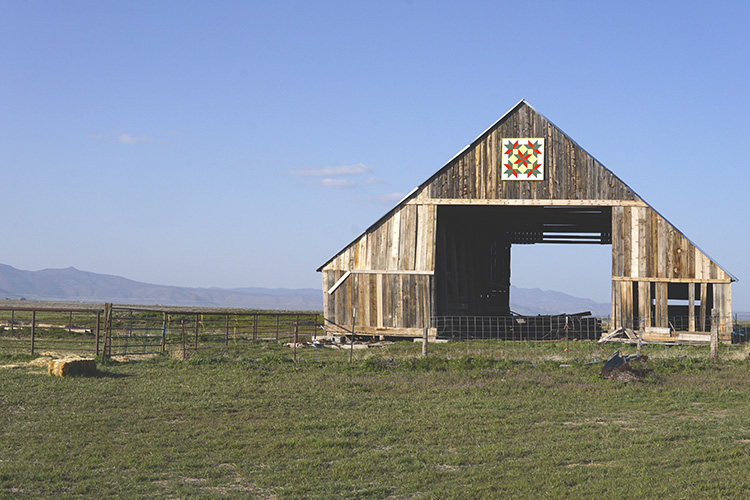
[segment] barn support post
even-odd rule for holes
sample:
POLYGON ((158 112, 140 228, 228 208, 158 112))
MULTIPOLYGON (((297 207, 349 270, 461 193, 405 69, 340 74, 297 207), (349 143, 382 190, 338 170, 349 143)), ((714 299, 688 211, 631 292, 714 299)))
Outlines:
POLYGON ((710 349, 710 359, 713 361, 718 361, 718 348, 719 326, 719 312, 717 308, 713 308, 711 314, 711 326, 710 349))

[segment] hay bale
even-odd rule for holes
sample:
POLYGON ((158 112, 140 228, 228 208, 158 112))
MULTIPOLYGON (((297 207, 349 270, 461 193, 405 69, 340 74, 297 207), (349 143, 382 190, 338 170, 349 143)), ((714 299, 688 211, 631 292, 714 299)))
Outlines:
POLYGON ((97 370, 95 360, 92 358, 85 358, 74 355, 73 355, 49 361, 48 370, 49 375, 63 377, 71 375, 91 375, 95 374, 97 370))

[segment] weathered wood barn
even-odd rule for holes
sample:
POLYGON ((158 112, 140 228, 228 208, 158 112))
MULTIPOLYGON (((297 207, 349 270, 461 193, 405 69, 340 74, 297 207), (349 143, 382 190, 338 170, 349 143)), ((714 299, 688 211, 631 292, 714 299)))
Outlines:
POLYGON ((435 336, 434 319, 443 316, 510 316, 510 250, 512 244, 577 243, 612 245, 612 305, 610 331, 624 327, 673 338, 710 331, 712 309, 718 309, 721 325, 720 334, 726 341, 731 333, 731 284, 736 278, 719 266, 621 180, 525 101, 519 103, 367 230, 318 269, 322 274, 326 330, 331 333, 351 331, 353 319, 356 333, 384 336, 421 336, 425 327, 435 336))

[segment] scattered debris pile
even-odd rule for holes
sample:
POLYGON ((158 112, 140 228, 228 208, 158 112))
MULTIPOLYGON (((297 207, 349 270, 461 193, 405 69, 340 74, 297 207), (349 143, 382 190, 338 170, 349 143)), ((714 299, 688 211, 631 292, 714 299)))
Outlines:
POLYGON ((601 377, 607 379, 626 382, 641 381, 646 372, 644 366, 649 357, 645 355, 635 355, 621 356, 619 351, 615 351, 604 365, 600 373, 601 377))
POLYGON ((291 348, 320 347, 324 347, 336 349, 366 349, 374 347, 381 347, 395 343, 391 341, 356 341, 352 344, 350 340, 343 336, 333 336, 331 337, 317 337, 308 341, 293 342, 285 343, 284 346, 291 348))

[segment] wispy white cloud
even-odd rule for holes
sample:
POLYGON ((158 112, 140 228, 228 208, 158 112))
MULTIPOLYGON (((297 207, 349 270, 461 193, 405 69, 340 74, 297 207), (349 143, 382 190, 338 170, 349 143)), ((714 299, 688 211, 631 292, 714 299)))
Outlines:
POLYGON ((308 184, 334 188, 352 188, 358 185, 356 182, 348 179, 343 179, 325 178, 321 180, 308 183, 308 184))
POLYGON ((380 178, 374 177, 370 177, 366 179, 363 182, 368 185, 379 185, 386 184, 386 181, 380 178))
POLYGON ((125 144, 134 144, 142 142, 148 142, 152 139, 148 136, 136 137, 132 136, 128 134, 122 134, 117 138, 117 142, 125 144))
POLYGON ((123 144, 133 144, 152 141, 151 137, 144 135, 140 137, 129 135, 131 134, 122 134, 116 137, 99 134, 90 134, 86 138, 110 142, 117 142, 123 144))
POLYGON ((373 171, 373 168, 363 164, 359 163, 352 165, 330 166, 315 168, 310 168, 291 170, 287 172, 287 175, 307 177, 342 177, 359 175, 373 171))

